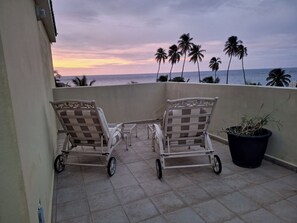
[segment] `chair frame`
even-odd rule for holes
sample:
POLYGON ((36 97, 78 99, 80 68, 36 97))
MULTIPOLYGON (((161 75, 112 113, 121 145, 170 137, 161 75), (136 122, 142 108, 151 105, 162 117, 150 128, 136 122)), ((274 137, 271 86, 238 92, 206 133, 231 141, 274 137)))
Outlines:
POLYGON ((173 100, 167 100, 167 106, 164 114, 162 127, 156 124, 153 125, 152 147, 155 152, 156 144, 159 148, 160 152, 159 151, 160 158, 156 160, 156 167, 158 178, 162 179, 162 169, 181 168, 193 167, 212 166, 215 173, 220 174, 222 167, 220 159, 215 153, 211 140, 209 136, 208 129, 218 98, 196 97, 198 98, 185 98, 173 100), (201 163, 185 165, 167 165, 166 160, 175 158, 194 157, 198 156, 208 156, 209 163, 201 163), (189 110, 193 111, 193 109, 200 112, 199 114, 183 114, 184 110, 189 110), (174 123, 173 119, 180 120, 188 119, 188 122, 184 123, 174 123), (197 134, 198 129, 191 129, 191 125, 198 128, 202 126, 202 127, 197 134), (191 118, 196 118, 198 123, 191 123, 191 118), (173 150, 178 147, 183 149, 177 151, 173 150), (194 132, 197 135, 190 135, 194 132), (171 123, 168 123, 170 119, 171 123), (181 144, 178 142, 184 142, 181 144))
POLYGON ((71 100, 65 100, 61 101, 50 102, 55 111, 56 115, 60 122, 63 128, 62 132, 66 134, 61 152, 55 159, 54 166, 57 173, 61 172, 65 169, 65 165, 94 166, 107 167, 107 172, 109 176, 114 175, 116 168, 116 158, 111 156, 114 149, 121 141, 124 137, 122 132, 123 124, 121 123, 116 125, 112 124, 112 132, 103 124, 106 123, 104 114, 101 108, 97 107, 95 101, 71 100), (97 163, 75 162, 68 161, 69 155, 78 156, 90 156, 105 157, 106 162, 102 163, 97 163), (113 141, 115 136, 120 136, 113 145, 113 141), (76 124, 70 123, 70 120, 75 120, 76 124), (101 110, 104 117, 100 116, 99 111, 101 110), (90 136, 97 136, 93 141, 90 136), (87 114, 89 119, 85 120, 87 114), (100 131, 97 131, 99 127, 100 131), (86 147, 92 147, 90 148, 84 148, 86 147))

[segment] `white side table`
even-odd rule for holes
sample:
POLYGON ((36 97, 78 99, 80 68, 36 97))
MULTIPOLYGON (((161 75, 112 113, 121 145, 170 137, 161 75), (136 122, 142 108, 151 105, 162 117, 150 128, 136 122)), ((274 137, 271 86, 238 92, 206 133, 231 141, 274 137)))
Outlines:
POLYGON ((124 135, 124 137, 127 137, 129 144, 130 147, 132 145, 132 141, 131 136, 133 129, 135 129, 135 133, 137 138, 137 124, 133 123, 135 124, 131 123, 133 124, 124 124, 123 130, 122 131, 124 135))

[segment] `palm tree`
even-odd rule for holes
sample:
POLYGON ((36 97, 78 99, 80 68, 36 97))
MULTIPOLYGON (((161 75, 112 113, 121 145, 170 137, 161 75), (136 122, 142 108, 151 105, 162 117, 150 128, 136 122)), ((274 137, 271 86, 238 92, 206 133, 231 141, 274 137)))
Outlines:
POLYGON ((221 59, 219 57, 215 58, 217 57, 212 57, 209 63, 209 67, 213 70, 211 71, 215 71, 215 80, 216 78, 216 73, 219 69, 219 64, 221 63, 221 59))
POLYGON ((183 34, 180 38, 178 42, 178 46, 184 56, 184 60, 183 64, 182 69, 181 77, 183 77, 184 66, 185 64, 187 54, 191 48, 192 46, 192 42, 191 42, 193 38, 191 38, 189 33, 185 34, 183 34))
POLYGON ((216 77, 214 80, 213 76, 209 76, 204 78, 203 77, 202 83, 219 83, 220 81, 219 77, 216 77))
POLYGON ((174 44, 173 45, 169 47, 168 55, 169 59, 170 64, 171 62, 171 67, 169 76, 169 80, 171 80, 171 76, 172 70, 174 64, 180 61, 180 56, 181 58, 182 52, 180 51, 178 51, 178 46, 174 44))
POLYGON ((60 80, 62 76, 59 74, 58 70, 57 70, 52 71, 54 72, 54 76, 55 84, 56 87, 61 87, 61 80, 60 80))
POLYGON ((81 79, 78 77, 77 76, 73 79, 72 80, 73 83, 77 86, 92 86, 96 81, 97 80, 93 80, 88 84, 87 78, 84 74, 81 79))
POLYGON ((243 60, 244 57, 248 55, 247 53, 247 49, 244 45, 240 44, 239 43, 238 48, 237 54, 239 58, 242 62, 242 67, 243 73, 244 83, 247 84, 246 79, 244 67, 243 60))
POLYGON ((205 52, 205 50, 201 49, 201 45, 199 45, 193 44, 190 50, 189 56, 190 58, 190 62, 193 61, 195 65, 196 62, 197 64, 198 70, 199 82, 201 82, 200 70, 199 65, 199 61, 201 62, 203 57, 205 56, 201 53, 205 52))
POLYGON ((167 60, 167 55, 164 49, 163 48, 159 48, 155 54, 155 59, 158 63, 159 64, 158 68, 156 81, 158 81, 158 78, 160 69, 160 65, 163 60, 163 63, 165 63, 166 58, 167 60))
POLYGON ((226 53, 230 58, 228 66, 226 80, 226 84, 228 84, 228 80, 229 70, 231 62, 232 56, 236 56, 237 54, 238 49, 238 45, 242 43, 242 41, 240 40, 238 40, 237 36, 232 36, 228 38, 228 39, 225 43, 225 47, 223 51, 225 51, 225 55, 226 53))
POLYGON ((68 81, 66 84, 61 81, 62 75, 60 74, 59 73, 57 70, 54 70, 54 77, 55 83, 55 87, 70 87, 70 84, 69 86, 68 81))
POLYGON ((167 82, 168 80, 168 75, 160 75, 158 79, 158 82, 167 82))
POLYGON ((290 82, 291 75, 287 74, 285 74, 285 70, 284 70, 280 68, 277 68, 270 71, 267 78, 265 80, 269 82, 265 85, 268 86, 278 86, 282 87, 284 86, 288 86, 291 81, 290 82))

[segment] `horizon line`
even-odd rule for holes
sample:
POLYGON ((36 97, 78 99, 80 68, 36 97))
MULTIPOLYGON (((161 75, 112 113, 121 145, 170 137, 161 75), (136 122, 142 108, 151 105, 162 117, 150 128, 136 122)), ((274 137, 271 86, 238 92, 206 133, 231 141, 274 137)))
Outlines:
MULTIPOLYGON (((73 77, 78 76, 76 77, 85 76, 110 76, 115 75, 113 76, 128 75, 141 75, 156 74, 156 72, 152 72, 154 73, 123 73, 105 74, 89 74, 71 75, 67 75, 59 74, 63 77, 67 76, 69 77, 73 77)), ((277 67, 273 68, 256 68, 244 69, 245 71, 250 70, 266 70, 278 68, 287 69, 297 69, 297 67, 277 67)), ((213 72, 215 71, 207 70, 200 70, 200 72, 213 72)), ((194 71, 184 71, 184 73, 186 73, 199 72, 196 70, 194 71)), ((240 71, 243 69, 231 69, 228 71, 240 71)), ((159 75, 169 74, 169 72, 160 72, 159 75)), ((218 70, 217 73, 220 72, 227 72, 227 70, 218 70)), ((172 74, 175 74, 180 73, 182 72, 172 72, 172 74)))

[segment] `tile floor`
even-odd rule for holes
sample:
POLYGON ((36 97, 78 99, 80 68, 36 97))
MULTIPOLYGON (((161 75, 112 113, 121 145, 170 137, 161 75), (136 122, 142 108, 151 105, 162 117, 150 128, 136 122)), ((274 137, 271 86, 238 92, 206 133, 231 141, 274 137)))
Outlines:
MULTIPOLYGON (((117 160, 117 171, 113 177, 108 177, 105 168, 92 167, 67 166, 62 173, 56 175, 52 222, 59 223, 130 223, 142 222, 151 223, 158 223, 173 222, 179 223, 220 222, 241 222, 252 223, 263 222, 267 223, 286 222, 297 223, 297 176, 295 172, 288 170, 264 160, 260 168, 248 169, 238 167, 233 164, 227 146, 223 144, 213 141, 216 152, 222 160, 223 170, 220 175, 215 175, 210 167, 165 170, 161 181, 157 179, 155 168, 155 159, 159 156, 151 148, 151 139, 148 139, 146 125, 141 123, 138 127, 138 137, 132 136, 132 145, 127 152, 124 143, 119 145, 113 154, 117 160)), ((61 138, 58 144, 62 144, 61 138)))

